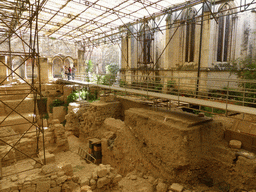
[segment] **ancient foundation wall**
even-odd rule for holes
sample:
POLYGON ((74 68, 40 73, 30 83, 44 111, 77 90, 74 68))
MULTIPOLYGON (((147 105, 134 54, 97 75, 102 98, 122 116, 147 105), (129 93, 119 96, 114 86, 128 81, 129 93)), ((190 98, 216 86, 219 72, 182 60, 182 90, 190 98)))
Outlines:
POLYGON ((79 138, 84 139, 82 138, 86 138, 91 135, 101 137, 102 133, 99 129, 103 123, 106 118, 115 118, 119 119, 120 117, 121 110, 121 106, 119 102, 102 102, 98 101, 100 102, 93 102, 85 113, 83 113, 81 118, 80 125, 81 123, 80 129, 79 138))

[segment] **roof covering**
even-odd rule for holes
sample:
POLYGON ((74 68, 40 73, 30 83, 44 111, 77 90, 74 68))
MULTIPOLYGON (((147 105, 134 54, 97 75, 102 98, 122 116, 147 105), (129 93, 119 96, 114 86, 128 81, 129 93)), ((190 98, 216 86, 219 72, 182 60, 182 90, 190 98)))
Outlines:
MULTIPOLYGON (((146 17, 151 17, 155 14, 163 11, 176 4, 184 2, 184 0, 41 0, 39 3, 41 9, 38 13, 38 26, 39 35, 47 36, 55 38, 74 40, 80 40, 93 38, 110 35, 118 31, 120 27, 140 20, 146 17)), ((33 17, 37 17, 29 9, 37 4, 38 6, 38 0, 2 0, 0 3, 0 8, 2 31, 8 31, 6 25, 2 23, 4 21, 8 23, 13 29, 19 25, 23 25, 20 29, 27 31, 25 22, 26 22, 33 17)))
MULTIPOLYGON (((68 40, 81 41, 87 43, 93 43, 97 40, 111 37, 112 39, 117 33, 119 37, 122 32, 127 33, 126 29, 132 24, 142 22, 143 20, 150 19, 173 12, 195 5, 198 5, 207 0, 193 0, 189 1, 183 0, 0 0, 0 39, 2 36, 6 37, 10 34, 16 33, 21 34, 25 34, 32 31, 34 32, 38 32, 39 36, 47 36, 51 38, 55 38, 68 40), (34 23, 29 26, 29 22, 34 23)), ((252 0, 253 1, 240 6, 240 9, 244 6, 243 10, 247 10, 256 1, 252 0)), ((227 2, 222 0, 210 0, 213 2, 227 2)), ((212 17, 216 19, 214 15, 212 17)))

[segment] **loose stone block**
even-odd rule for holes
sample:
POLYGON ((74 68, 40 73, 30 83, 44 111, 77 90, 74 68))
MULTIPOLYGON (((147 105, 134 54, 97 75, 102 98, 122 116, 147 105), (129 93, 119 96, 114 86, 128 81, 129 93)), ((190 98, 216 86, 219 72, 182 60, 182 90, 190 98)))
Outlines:
POLYGON ((41 172, 46 175, 48 174, 57 172, 59 169, 56 165, 52 164, 48 165, 46 165, 42 167, 41 172))
POLYGON ((37 183, 36 192, 47 192, 50 188, 50 180, 46 181, 41 181, 37 183))
POLYGON ((98 167, 97 171, 97 175, 101 178, 106 176, 108 172, 107 168, 105 167, 98 167))
POLYGON ((101 178, 99 178, 97 182, 97 188, 101 188, 106 185, 110 183, 111 180, 109 178, 105 177, 101 178))
POLYGON ((121 182, 122 176, 119 174, 117 174, 114 178, 112 182, 115 184, 119 182, 120 180, 121 182))
POLYGON ((156 189, 157 192, 166 192, 168 187, 166 187, 168 186, 164 183, 161 182, 157 184, 156 189))
POLYGON ((81 192, 90 192, 91 191, 91 187, 87 185, 86 185, 82 187, 81 188, 81 192))
POLYGON ((67 180, 67 176, 65 175, 61 177, 56 180, 57 185, 58 185, 65 182, 67 180))
POLYGON ((61 192, 61 187, 59 186, 52 188, 49 189, 49 192, 61 192))
POLYGON ((174 183, 168 188, 174 192, 182 192, 184 188, 183 186, 178 183, 174 183))
POLYGON ((57 119, 61 122, 63 122, 65 119, 66 111, 64 106, 60 106, 58 107, 53 107, 53 119, 57 119))
POLYGON ((237 149, 241 149, 242 145, 242 142, 237 140, 230 140, 229 145, 231 148, 237 149))
POLYGON ((81 179, 80 186, 85 186, 90 184, 88 183, 90 183, 88 178, 86 177, 82 178, 81 179))

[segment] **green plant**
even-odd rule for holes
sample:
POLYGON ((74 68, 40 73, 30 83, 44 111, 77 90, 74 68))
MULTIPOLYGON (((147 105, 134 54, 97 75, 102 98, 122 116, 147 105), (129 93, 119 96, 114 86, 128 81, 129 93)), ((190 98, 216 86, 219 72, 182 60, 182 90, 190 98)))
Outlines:
POLYGON ((155 83, 154 89, 160 91, 162 90, 163 86, 163 85, 159 83, 155 83))
POLYGON ((90 59, 87 63, 86 70, 85 68, 86 74, 86 81, 89 82, 90 82, 90 73, 92 72, 93 68, 93 64, 91 60, 90 59))
POLYGON ((49 114, 47 113, 41 118, 45 119, 49 119, 49 114))
MULTIPOLYGON (((236 74, 238 78, 245 80, 255 80, 256 78, 256 56, 251 56, 251 55, 244 58, 239 58, 236 60, 232 62, 231 72, 235 73, 236 74)), ((244 82, 240 82, 239 85, 242 88, 244 92, 244 97, 245 105, 252 105, 250 104, 248 103, 255 103, 256 99, 256 84, 255 82, 245 81, 244 82)), ((253 105, 254 107, 255 105, 255 104, 253 105)))
POLYGON ((110 64, 106 66, 107 72, 108 73, 115 75, 117 74, 119 70, 119 66, 116 64, 110 64))
POLYGON ((87 63, 86 72, 89 73, 87 72, 92 72, 93 66, 93 64, 91 60, 90 59, 87 63))
POLYGON ((96 83, 99 84, 101 83, 101 80, 102 76, 100 75, 96 75, 96 83))
POLYGON ((125 87, 127 84, 127 82, 122 80, 119 81, 119 86, 121 87, 125 87))
POLYGON ((176 83, 176 81, 174 80, 170 80, 168 81, 167 82, 167 88, 174 88, 176 83))
POLYGON ((64 106, 64 101, 58 100, 60 99, 56 99, 49 105, 50 109, 49 109, 52 114, 53 111, 53 107, 62 106, 64 106))
POLYGON ((107 74, 103 76, 102 77, 101 81, 103 85, 113 85, 113 84, 115 81, 116 76, 113 74, 107 74))

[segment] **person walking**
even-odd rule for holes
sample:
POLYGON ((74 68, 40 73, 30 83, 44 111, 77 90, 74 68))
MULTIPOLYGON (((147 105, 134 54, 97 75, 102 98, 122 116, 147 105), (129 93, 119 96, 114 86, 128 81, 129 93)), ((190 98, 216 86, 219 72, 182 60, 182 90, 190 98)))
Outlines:
POLYGON ((72 80, 74 80, 75 76, 76 69, 74 65, 72 68, 72 80))
POLYGON ((69 81, 71 77, 71 73, 72 71, 70 66, 69 65, 68 72, 68 79, 69 81))
POLYGON ((65 66, 65 79, 68 79, 68 71, 69 71, 67 66, 65 66))
POLYGON ((65 68, 66 67, 62 66, 61 71, 61 76, 63 80, 65 77, 65 68))

